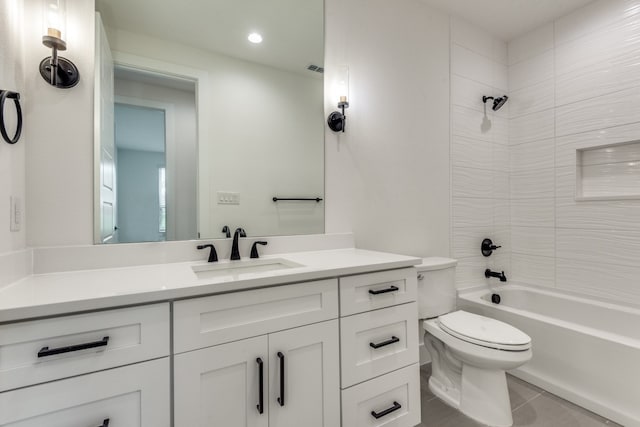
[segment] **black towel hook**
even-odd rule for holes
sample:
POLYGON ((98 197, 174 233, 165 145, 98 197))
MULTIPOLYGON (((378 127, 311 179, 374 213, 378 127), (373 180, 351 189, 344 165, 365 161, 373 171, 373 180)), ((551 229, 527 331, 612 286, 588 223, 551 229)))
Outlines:
POLYGON ((18 142, 21 136, 23 119, 22 116, 22 111, 20 103, 20 93, 3 90, 0 90, 0 133, 5 141, 10 144, 14 144, 18 142), (17 119, 17 123, 15 135, 11 139, 7 133, 4 115, 4 106, 6 98, 13 99, 16 109, 17 119))

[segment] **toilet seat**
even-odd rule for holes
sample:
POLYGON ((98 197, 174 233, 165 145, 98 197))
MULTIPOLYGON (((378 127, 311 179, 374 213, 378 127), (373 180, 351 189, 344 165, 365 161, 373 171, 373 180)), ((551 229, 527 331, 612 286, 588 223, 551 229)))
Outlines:
POLYGON ((500 321, 460 310, 438 317, 437 322, 441 329, 448 334, 463 341, 489 348, 508 351, 525 351, 531 348, 531 338, 520 330, 510 325, 500 321))

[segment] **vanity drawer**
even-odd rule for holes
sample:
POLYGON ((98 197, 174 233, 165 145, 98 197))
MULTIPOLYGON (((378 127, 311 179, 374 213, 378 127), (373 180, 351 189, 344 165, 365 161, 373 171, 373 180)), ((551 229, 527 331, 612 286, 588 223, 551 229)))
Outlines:
POLYGON ((337 318, 338 314, 338 291, 336 278, 299 284, 288 285, 179 301, 174 303, 174 352, 179 353, 260 335, 281 330, 337 318))
POLYGON ((343 426, 356 427, 413 427, 420 423, 421 415, 419 364, 415 364, 371 380, 342 391, 342 402, 343 426))
POLYGON ((170 312, 168 303, 113 310, 2 325, 0 327, 0 392, 30 385, 143 361, 168 355, 170 350, 169 340, 170 312))
POLYGON ((121 426, 126 427, 170 427, 170 370, 169 357, 151 361, 20 389, 0 394, 0 425, 8 427, 71 427, 121 426))
POLYGON ((341 316, 345 316, 414 301, 417 299, 417 274, 415 268, 405 268, 374 273, 351 276, 340 278, 340 304, 341 316))
POLYGON ((341 351, 342 387, 345 388, 372 378, 415 363, 419 362, 418 339, 418 320, 417 303, 411 303, 356 315, 341 319, 341 351))

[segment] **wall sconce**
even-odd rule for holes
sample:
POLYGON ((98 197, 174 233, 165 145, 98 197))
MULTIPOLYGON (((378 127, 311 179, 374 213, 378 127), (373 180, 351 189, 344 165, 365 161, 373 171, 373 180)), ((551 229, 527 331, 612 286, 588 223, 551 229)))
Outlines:
POLYGON ((80 76, 77 68, 72 62, 65 58, 58 56, 58 51, 62 51, 66 50, 66 43, 63 38, 66 30, 66 9, 65 0, 43 0, 44 25, 42 41, 44 45, 52 50, 52 55, 43 59, 40 64, 40 73, 45 80, 50 84, 58 88, 70 88, 75 86, 79 81, 80 76))
POLYGON ((333 93, 334 99, 340 99, 337 105, 341 110, 341 112, 335 111, 329 115, 327 122, 330 129, 335 132, 345 132, 346 118, 344 109, 349 107, 348 99, 349 93, 349 76, 348 67, 342 66, 337 70, 333 93))

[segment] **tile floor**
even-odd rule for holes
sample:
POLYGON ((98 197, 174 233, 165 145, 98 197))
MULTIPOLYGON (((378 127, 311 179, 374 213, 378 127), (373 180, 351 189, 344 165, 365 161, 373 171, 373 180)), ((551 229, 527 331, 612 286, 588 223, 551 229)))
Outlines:
MULTIPOLYGON (((531 384, 525 382, 512 376, 508 376, 508 383, 514 422, 514 427, 582 427, 621 426, 547 392, 531 384)), ((428 364, 421 367, 422 417, 422 423, 417 427, 479 427, 483 425, 467 417, 444 403, 430 392, 427 384, 432 365, 428 364)))

